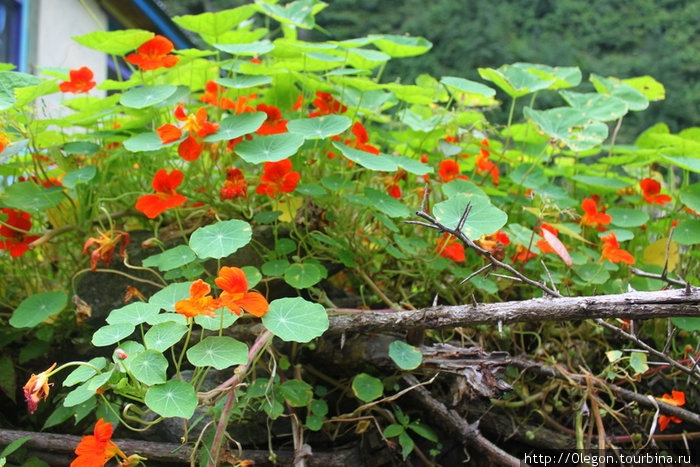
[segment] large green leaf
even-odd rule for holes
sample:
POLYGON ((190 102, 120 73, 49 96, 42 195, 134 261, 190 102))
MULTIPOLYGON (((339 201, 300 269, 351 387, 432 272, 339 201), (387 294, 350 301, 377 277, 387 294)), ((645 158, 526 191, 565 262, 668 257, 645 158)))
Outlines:
MULTIPOLYGON (((251 55, 255 56, 264 54, 272 51, 275 47, 270 41, 266 40, 252 43, 238 44, 214 44, 214 47, 220 50, 233 55, 251 55)), ((220 84, 227 85, 225 84, 220 82, 220 84)), ((221 80, 217 80, 218 83, 221 80)))
POLYGON ((287 158, 295 154, 302 145, 305 139, 302 135, 291 133, 284 133, 258 137, 248 141, 244 141, 238 144, 235 149, 236 153, 247 162, 255 164, 266 162, 276 162, 287 158))
POLYGON ((628 106, 624 101, 614 96, 595 93, 581 93, 570 91, 560 91, 561 95, 571 106, 580 110, 582 116, 605 122, 617 119, 625 115, 628 111, 628 106))
POLYGON ((185 245, 179 245, 175 247, 158 254, 150 256, 143 260, 143 267, 156 267, 162 271, 167 271, 178 268, 190 263, 196 259, 196 254, 191 248, 185 245))
POLYGON ((639 91, 633 87, 622 82, 614 78, 605 78, 592 72, 589 78, 598 93, 612 95, 622 100, 626 103, 630 110, 637 111, 643 110, 647 108, 649 104, 649 100, 639 91))
POLYGON ((228 336, 209 336, 194 346, 187 350, 186 354, 189 361, 193 365, 199 367, 211 366, 218 370, 222 370, 231 366, 245 364, 248 362, 248 348, 246 344, 228 336))
POLYGON ((164 101, 174 94, 178 90, 177 86, 166 84, 167 85, 149 86, 140 87, 131 89, 123 94, 120 99, 120 104, 128 108, 141 109, 149 107, 164 101))
MULTIPOLYGON (((215 82, 225 87, 236 89, 244 89, 268 84, 272 82, 272 77, 263 75, 241 75, 231 78, 220 78, 215 80, 215 82)), ((248 112, 238 115, 243 115, 250 112, 248 112)))
POLYGON ((435 218, 444 225, 451 229, 456 227, 468 203, 471 202, 471 209, 462 230, 470 239, 477 239, 481 236, 491 234, 497 231, 507 223, 507 214, 494 206, 478 195, 463 193, 458 194, 447 200, 435 205, 433 211, 435 218))
POLYGON ((680 222, 675 229, 673 239, 680 244, 685 245, 694 245, 700 243, 700 220, 694 219, 687 219, 680 222))
POLYGON ((450 118, 446 115, 435 115, 427 119, 425 119, 418 114, 406 108, 404 111, 400 113, 401 117, 401 121, 407 125, 412 129, 416 131, 429 132, 440 126, 444 125, 450 118))
POLYGON ((557 80, 555 78, 547 79, 543 79, 538 76, 523 69, 510 65, 503 65, 497 69, 489 68, 478 68, 479 74, 482 78, 492 82, 513 98, 517 98, 547 88, 557 80))
POLYGON ((348 117, 336 115, 328 115, 319 117, 294 120, 288 122, 287 127, 289 132, 303 135, 305 139, 321 139, 340 134, 349 128, 352 122, 348 117))
POLYGON ((608 137, 608 126, 586 115, 579 109, 567 107, 561 107, 540 111, 525 107, 524 115, 538 126, 543 131, 552 137, 562 141, 574 151, 583 151, 598 146, 608 137))
POLYGON ((189 290, 192 282, 181 282, 179 283, 172 283, 162 289, 149 298, 149 303, 157 306, 167 311, 174 311, 175 309, 174 305, 177 301, 185 299, 189 297, 189 290))
POLYGON ((195 15, 174 16, 173 21, 182 28, 207 36, 218 36, 234 28, 254 14, 256 10, 253 5, 244 5, 238 8, 223 10, 215 13, 207 12, 195 15))
POLYGON ((163 384, 151 387, 147 392, 144 401, 149 408, 158 414, 164 417, 178 417, 188 419, 193 415, 198 403, 198 397, 193 387, 189 384, 183 381, 172 380, 163 384))
POLYGON ((403 36, 395 35, 369 35, 368 37, 378 49, 392 57, 407 57, 420 55, 425 53, 431 49, 433 44, 422 37, 403 36))
POLYGON ((144 337, 144 343, 149 350, 156 350, 162 352, 179 342, 189 328, 185 325, 171 321, 167 321, 152 326, 146 333, 144 337))
POLYGON ((106 319, 108 324, 113 324, 128 323, 134 325, 145 323, 159 313, 159 307, 150 303, 136 302, 114 310, 110 313, 106 319))
POLYGON ((651 76, 646 75, 644 76, 620 80, 625 84, 630 86, 636 89, 640 92, 650 101, 657 101, 665 99, 665 88, 663 84, 657 81, 651 76))
POLYGON ((613 207, 606 211, 612 218, 612 224, 622 227, 635 227, 643 225, 647 223, 649 219, 649 215, 645 212, 637 209, 632 209, 613 207))
POLYGON ((491 97, 495 96, 496 92, 494 89, 481 83, 457 77, 446 76, 441 78, 440 82, 449 87, 449 88, 453 88, 461 92, 480 95, 484 97, 491 97))
POLYGON ((383 385, 381 380, 365 373, 360 373, 355 376, 351 385, 353 392, 357 398, 364 402, 369 402, 378 398, 383 394, 383 385))
POLYGON ((524 63, 515 63, 513 66, 520 68, 545 80, 549 80, 554 79, 554 82, 547 88, 554 89, 559 89, 577 86, 581 83, 582 75, 579 67, 552 67, 547 65, 524 63))
POLYGON ((323 306, 319 304, 310 302, 300 297, 273 300, 270 304, 269 311, 262 317, 263 325, 276 336, 286 341, 292 341, 304 343, 322 335, 328 328, 329 324, 327 314, 323 306))
POLYGON ((680 191, 679 196, 680 200, 689 208, 697 212, 700 212, 700 183, 694 183, 696 184, 689 185, 680 191))
POLYGON ((191 236, 190 241, 190 246, 201 259, 213 258, 217 259, 225 257, 233 253, 240 248, 248 244, 252 237, 252 230, 250 224, 244 221, 238 220, 227 220, 197 229, 191 236))
POLYGON ((131 362, 130 371, 136 379, 146 385, 160 384, 166 382, 166 375, 168 364, 167 360, 160 351, 148 349, 138 354, 131 362))
POLYGON ((343 155, 354 162, 366 168, 373 170, 392 172, 398 170, 398 164, 390 157, 384 154, 377 155, 364 151, 352 148, 342 143, 333 140, 333 145, 336 149, 340 150, 343 155))
POLYGON ((299 0, 288 3, 283 6, 258 0, 256 0, 256 4, 261 12, 271 17, 280 23, 299 27, 305 29, 310 29, 315 26, 314 15, 327 6, 327 4, 318 0, 299 0))
POLYGON ((44 211, 58 205, 62 200, 66 199, 63 192, 65 188, 61 186, 52 186, 47 188, 29 181, 14 183, 5 189, 5 194, 2 199, 5 206, 26 211, 44 211))
POLYGON ((62 310, 66 303, 67 299, 67 294, 58 290, 53 292, 45 292, 32 295, 23 300, 14 311, 9 321, 10 325, 16 328, 32 328, 62 310))
POLYGON ((71 171, 65 174, 61 181, 63 185, 69 188, 75 188, 78 184, 90 182, 95 176, 97 172, 97 166, 91 165, 75 170, 71 171))
MULTIPOLYGON (((204 141, 209 142, 213 142, 232 139, 255 132, 262 124, 266 120, 267 116, 264 112, 245 112, 243 113, 229 116, 220 122, 220 126, 218 131, 205 137, 204 141)), ((236 147, 236 151, 240 149, 240 144, 236 147)))
POLYGON ((387 194, 373 188, 365 187, 364 194, 374 208, 393 218, 404 218, 410 216, 410 212, 407 206, 396 199, 387 194))
POLYGON ((204 315, 199 315, 194 318, 195 323, 204 329, 212 331, 218 331, 221 329, 225 329, 229 327, 234 323, 235 323, 239 316, 232 312, 227 308, 221 308, 216 311, 216 316, 212 317, 204 315))
POLYGON ((163 144, 159 136, 156 132, 145 132, 132 137, 124 141, 124 147, 131 152, 152 151, 171 146, 185 139, 185 136, 176 141, 167 144, 163 144))
POLYGON ((700 172, 700 158, 692 157, 684 157, 680 156, 676 157, 669 156, 662 154, 661 157, 662 159, 675 165, 694 172, 700 172))
POLYGON ((15 89, 25 87, 39 85, 43 81, 35 76, 24 73, 11 71, 0 71, 0 110, 5 110, 10 108, 16 103, 15 93, 15 89))
POLYGON ((101 347, 111 345, 131 335, 135 328, 135 324, 125 323, 120 323, 118 324, 103 326, 94 333, 91 341, 94 346, 101 347))
POLYGON ((136 29, 128 29, 130 30, 111 31, 107 32, 103 31, 96 31, 80 36, 72 37, 72 39, 84 46, 107 54, 123 56, 128 52, 136 49, 155 36, 153 32, 136 29))

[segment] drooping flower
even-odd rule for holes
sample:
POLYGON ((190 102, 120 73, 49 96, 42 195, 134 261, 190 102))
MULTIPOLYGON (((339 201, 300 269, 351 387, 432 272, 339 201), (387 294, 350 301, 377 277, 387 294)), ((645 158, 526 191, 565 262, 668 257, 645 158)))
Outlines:
POLYGON ((383 182, 386 187, 387 194, 399 200, 402 196, 402 192, 400 187, 399 182, 407 179, 407 173, 403 168, 399 168, 394 174, 383 178, 383 182))
POLYGON ((224 102, 223 98, 220 104, 221 108, 225 110, 233 110, 235 114, 238 114, 246 112, 256 112, 256 108, 248 104, 248 101, 257 97, 253 94, 249 96, 240 96, 234 100, 226 99, 224 102))
POLYGON ((143 71, 155 70, 163 67, 168 68, 172 67, 179 62, 179 58, 173 55, 169 55, 172 51, 174 47, 173 43, 166 38, 160 35, 156 35, 151 39, 140 46, 135 53, 130 54, 124 59, 128 62, 139 67, 143 71))
POLYGON ((380 154, 380 150, 376 147, 372 145, 368 144, 369 140, 368 134, 366 129, 363 124, 358 121, 354 123, 351 130, 354 136, 354 138, 349 139, 345 141, 345 145, 353 148, 371 153, 376 155, 380 154))
POLYGON ((216 285, 220 287, 223 291, 219 297, 221 304, 237 315, 241 315, 243 311, 247 312, 257 317, 263 316, 268 310, 269 305, 264 296, 257 292, 248 292, 248 283, 244 271, 235 267, 222 267, 219 272, 218 276, 215 280, 216 285))
MULTIPOLYGON (((672 390, 672 395, 665 394, 660 398, 656 399, 664 402, 673 406, 678 407, 684 405, 686 401, 684 392, 672 390)), ((672 420, 675 423, 682 423, 682 419, 674 416, 660 415, 659 418, 659 423, 660 431, 664 431, 667 427, 672 420)))
POLYGON ((157 171, 151 184, 157 193, 140 196, 136 204, 136 209, 142 212, 148 217, 152 219, 167 210, 178 206, 184 203, 188 198, 176 192, 176 188, 181 184, 184 176, 179 170, 175 169, 169 173, 164 169, 157 171))
POLYGON ((336 100, 331 94, 319 91, 316 91, 316 99, 311 103, 318 109, 315 111, 310 113, 309 117, 314 117, 347 112, 347 107, 336 100))
POLYGON ((660 183, 650 178, 647 178, 640 181, 640 187, 641 187, 643 196, 646 202, 650 204, 654 204, 665 205, 665 203, 672 201, 671 197, 667 195, 663 195, 659 194, 661 189, 660 183))
POLYGON ((490 152, 485 148, 489 146, 488 140, 484 139, 481 142, 480 154, 476 158, 476 168, 477 174, 485 173, 491 176, 494 185, 499 185, 499 177, 500 173, 498 167, 492 162, 487 158, 490 156, 490 152))
POLYGON ((78 456, 70 465, 70 467, 101 467, 108 461, 117 455, 123 459, 127 459, 127 457, 111 439, 113 431, 112 425, 100 418, 97 422, 94 428, 93 435, 88 435, 83 437, 74 452, 78 456))
POLYGON ((48 383, 48 379, 52 370, 56 367, 56 363, 54 363, 46 370, 37 375, 33 374, 24 386, 23 389, 25 400, 27 404, 29 413, 32 414, 36 411, 38 404, 41 400, 46 400, 49 394, 51 384, 48 383))
POLYGON ((603 242, 602 250, 602 254, 599 262, 603 260, 603 258, 607 259, 613 263, 617 263, 621 261, 627 264, 634 264, 634 257, 627 251, 619 248, 620 246, 618 241, 614 232, 611 232, 607 235, 600 238, 603 242))
POLYGON ((112 260, 117 245, 120 245, 119 254, 123 259, 125 256, 125 248, 130 242, 130 235, 124 231, 112 230, 105 232, 98 230, 98 237, 90 237, 85 243, 83 249, 83 255, 87 254, 89 249, 93 247, 97 247, 90 253, 90 260, 91 270, 94 272, 99 261, 102 261, 103 265, 109 266, 112 260))
POLYGON ((475 241, 475 243, 492 254, 495 259, 502 261, 505 257, 506 251, 505 246, 510 244, 510 240, 506 233, 502 232, 500 230, 493 234, 487 235, 475 241))
POLYGON ((7 208, 0 208, 0 211, 8 216, 4 223, 0 225, 0 235, 6 239, 0 241, 0 250, 9 250, 12 257, 18 257, 23 255, 29 248, 30 244, 40 237, 27 234, 31 227, 31 215, 27 212, 15 209, 7 208))
POLYGON ((585 198, 581 204, 584 214, 580 220, 580 225, 588 225, 602 231, 607 230, 602 226, 610 224, 612 219, 610 215, 606 214, 602 208, 599 212, 597 202, 597 201, 591 198, 585 198))
POLYGON ((208 122, 206 108, 200 107, 195 113, 186 114, 184 108, 184 104, 180 103, 175 109, 174 114, 177 120, 185 122, 182 129, 172 124, 164 124, 156 130, 161 140, 162 144, 168 144, 181 138, 183 129, 188 132, 188 136, 185 140, 181 142, 178 148, 178 153, 184 160, 191 161, 197 160, 203 149, 201 142, 202 138, 217 131, 219 127, 218 123, 208 122))
POLYGON ((60 83, 59 86, 60 91, 66 93, 87 93, 96 86, 96 82, 92 80, 94 75, 91 69, 85 66, 78 69, 69 71, 69 80, 60 83))
POLYGON ((437 246, 436 251, 440 251, 439 256, 450 259, 456 262, 462 262, 466 259, 464 246, 460 243, 451 235, 445 232, 442 237, 437 239, 437 246))
POLYGON ((205 85, 205 93, 198 99, 202 102, 225 109, 230 109, 235 108, 236 105, 234 101, 226 97, 221 97, 225 91, 214 81, 208 80, 205 85))
POLYGON ((468 180, 468 177, 460 175, 460 169, 459 165, 457 161, 452 159, 446 159, 441 161, 439 166, 438 173, 443 182, 448 182, 452 181, 456 179, 468 180))
POLYGON ((183 315, 187 318, 192 318, 196 316, 203 315, 213 317, 217 316, 215 310, 221 307, 221 303, 208 294, 212 291, 209 284, 198 278, 190 287, 190 297, 179 301, 175 303, 175 311, 183 315))
POLYGON ((273 198, 282 193, 290 193, 295 190, 300 178, 300 173, 292 170, 292 164, 291 160, 287 158, 277 162, 266 162, 264 165, 264 172, 261 178, 261 182, 256 189, 256 193, 261 194, 266 194, 273 198))
POLYGON ((288 132, 287 127, 288 120, 284 120, 280 111, 277 107, 262 103, 257 105, 256 110, 262 112, 266 113, 267 117, 258 130, 255 132, 260 135, 267 135, 284 133, 288 132))
POLYGON ((220 200, 231 199, 242 197, 247 198, 247 193, 248 185, 241 170, 237 168, 232 168, 227 170, 226 179, 223 186, 220 191, 220 200))
POLYGON ((521 244, 519 242, 516 246, 516 250, 515 254, 510 257, 510 259, 513 263, 520 262, 526 262, 530 259, 538 256, 521 244))

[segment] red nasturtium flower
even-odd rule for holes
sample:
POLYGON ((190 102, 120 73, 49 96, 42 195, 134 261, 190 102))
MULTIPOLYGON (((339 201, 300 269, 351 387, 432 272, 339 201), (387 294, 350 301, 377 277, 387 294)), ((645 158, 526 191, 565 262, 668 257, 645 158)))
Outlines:
POLYGON ((300 110, 303 104, 303 94, 300 93, 297 98, 295 102, 292 107, 292 110, 296 111, 300 110))
POLYGON ((468 177, 460 175, 460 169, 459 165, 457 161, 452 159, 446 159, 441 161, 439 166, 438 173, 443 182, 449 182, 458 179, 468 180, 468 177))
POLYGON ((163 67, 168 68, 172 67, 179 62, 179 58, 170 54, 174 47, 173 43, 166 38, 160 35, 156 35, 151 39, 140 46, 135 53, 130 54, 124 59, 128 62, 139 67, 143 71, 155 70, 163 67))
POLYGON ((0 250, 9 250, 12 257, 17 257, 21 256, 28 250, 31 243, 40 237, 28 235, 27 231, 31 229, 31 216, 29 213, 19 210, 7 208, 0 208, 0 211, 8 216, 4 223, 0 225, 0 235, 6 239, 0 241, 0 250))
MULTIPOLYGON (((678 407, 684 405, 686 401, 685 398, 685 394, 681 391, 677 391, 673 390, 671 395, 665 394, 660 398, 656 398, 659 400, 668 404, 678 407)), ((667 427, 672 420, 675 423, 682 423, 682 419, 674 416, 660 415, 659 418, 659 423, 660 431, 664 431, 667 427)))
POLYGON ((218 85, 215 81, 210 80, 206 82, 205 89, 205 93, 198 99, 201 101, 221 108, 225 110, 228 109, 232 109, 236 108, 236 103, 227 97, 220 97, 225 92, 222 87, 218 85))
POLYGON ((438 238, 436 251, 440 251, 439 256, 450 259, 456 262, 462 262, 466 259, 464 246, 460 243, 451 235, 447 233, 444 233, 442 238, 438 238))
POLYGON ((641 187, 643 196, 646 202, 650 204, 656 204, 663 205, 668 202, 673 201, 671 197, 667 195, 663 195, 659 194, 661 189, 660 183, 650 178, 647 178, 640 181, 640 187, 641 187))
POLYGON ((261 194, 266 194, 273 198, 282 192, 286 193, 290 193, 295 190, 300 178, 300 173, 292 170, 292 164, 291 160, 287 158, 277 162, 266 162, 264 165, 264 172, 261 178, 261 182, 256 189, 256 193, 261 194))
POLYGON ((201 137, 202 138, 217 131, 219 127, 219 123, 212 123, 207 120, 207 113, 205 108, 201 107, 195 112, 188 115, 185 113, 184 104, 179 103, 174 112, 176 119, 185 123, 182 129, 172 124, 164 124, 156 130, 163 144, 167 144, 177 140, 182 136, 182 130, 188 131, 188 136, 185 140, 181 142, 178 148, 178 153, 184 160, 191 161, 197 160, 202 151, 201 137))
POLYGON ((119 254, 123 259, 125 256, 125 248, 130 242, 130 235, 126 232, 115 230, 104 232, 98 230, 98 237, 90 237, 85 243, 83 249, 83 255, 87 254, 88 250, 93 247, 97 247, 91 252, 90 259, 91 270, 95 272, 99 260, 107 267, 112 261, 116 245, 120 246, 119 254))
POLYGON ((529 250, 519 242, 516 246, 516 250, 515 254, 510 257, 510 260, 514 263, 521 261, 526 262, 531 259, 537 256, 536 254, 529 250))
POLYGON ((6 133, 2 133, 1 135, 0 133, 0 153, 4 151, 4 150, 10 143, 6 133))
POLYGON ((101 467, 108 461, 117 455, 123 459, 127 459, 127 457, 111 439, 113 431, 112 425, 101 418, 95 424, 93 435, 84 436, 74 451, 78 456, 70 465, 70 467, 101 467))
POLYGON ((400 199, 402 196, 402 192, 400 187, 399 182, 407 179, 407 172, 403 169, 399 168, 392 176, 384 177, 383 182, 386 187, 387 194, 395 198, 400 199))
POLYGON ((287 127, 288 120, 283 120, 280 110, 276 107, 262 103, 257 105, 257 111, 266 113, 267 117, 258 130, 255 132, 260 135, 267 135, 284 133, 288 132, 287 127))
POLYGON ((487 148, 489 144, 487 139, 483 139, 481 142, 480 154, 476 157, 476 168, 477 174, 488 173, 491 177, 494 185, 499 185, 499 177, 500 173, 498 167, 492 162, 487 158, 491 155, 487 148))
POLYGON ((264 296, 257 292, 248 292, 248 283, 244 271, 235 267, 222 267, 219 271, 218 277, 215 280, 216 285, 220 287, 223 291, 218 298, 222 305, 225 306, 232 312, 239 316, 245 311, 257 317, 264 315, 268 310, 269 305, 264 296))
POLYGON ((52 370, 56 367, 56 363, 54 363, 46 370, 37 375, 33 374, 24 386, 23 389, 25 398, 28 408, 28 412, 32 415, 36 410, 41 399, 46 400, 49 394, 51 384, 48 383, 48 379, 52 370))
POLYGON ((142 212, 148 217, 152 219, 168 209, 176 207, 184 203, 188 198, 176 192, 176 188, 181 184, 184 176, 179 170, 175 169, 169 173, 164 169, 157 171, 151 184, 157 193, 140 196, 136 204, 136 209, 142 212))
POLYGON ((213 317, 217 316, 215 310, 221 307, 221 303, 216 299, 208 295, 211 291, 210 285, 199 278, 196 282, 195 280, 190 287, 190 297, 179 301, 175 303, 175 311, 183 315, 187 318, 192 318, 196 316, 203 315, 213 317))
POLYGON ((238 198, 240 197, 247 198, 247 193, 248 185, 241 170, 237 168, 232 168, 227 170, 226 179, 223 186, 220 191, 220 199, 222 200, 238 198))
POLYGON ((581 204, 584 214, 580 220, 580 225, 586 225, 594 227, 601 231, 607 230, 602 226, 610 224, 612 219, 611 216, 605 213, 602 207, 600 212, 598 209, 597 201, 590 198, 585 198, 581 204))
POLYGON ((347 112, 347 107, 336 100, 331 94, 319 91, 316 91, 316 98, 312 103, 318 110, 310 113, 308 117, 314 117, 347 112))
POLYGON ((76 70, 70 70, 69 75, 70 79, 59 84, 60 91, 66 93, 87 93, 96 86, 96 82, 92 80, 94 76, 92 70, 89 68, 84 66, 76 70))
POLYGON ((617 263, 621 261, 627 264, 634 264, 634 257, 627 251, 619 248, 620 246, 615 233, 611 231, 611 233, 600 238, 604 241, 602 248, 602 255, 599 262, 604 258, 607 259, 613 263, 617 263))
POLYGON ((371 153, 376 155, 380 154, 380 150, 373 145, 367 144, 369 140, 368 134, 363 124, 359 122, 355 122, 351 130, 354 136, 354 138, 349 139, 345 141, 345 145, 360 150, 371 153))

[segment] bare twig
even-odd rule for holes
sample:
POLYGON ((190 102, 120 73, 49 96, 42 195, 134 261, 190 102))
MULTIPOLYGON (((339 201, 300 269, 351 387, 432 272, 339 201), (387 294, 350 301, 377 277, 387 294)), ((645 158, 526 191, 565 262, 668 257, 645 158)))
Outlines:
POLYGON ((689 283, 686 281, 678 280, 667 277, 667 275, 657 274, 647 272, 642 270, 635 267, 630 267, 629 270, 636 276, 649 278, 661 280, 666 282, 671 285, 683 287, 687 287, 689 283))

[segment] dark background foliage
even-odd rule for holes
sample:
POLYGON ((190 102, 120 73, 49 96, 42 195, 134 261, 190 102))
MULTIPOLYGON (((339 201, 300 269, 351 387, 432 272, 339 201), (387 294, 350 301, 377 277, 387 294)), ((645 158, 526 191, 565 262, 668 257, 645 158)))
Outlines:
MULTIPOLYGON (((424 0, 329 0, 330 5, 317 16, 317 23, 326 31, 316 30, 303 38, 314 40, 343 39, 383 33, 423 36, 435 45, 430 52, 420 57, 392 60, 384 71, 383 80, 410 83, 422 72, 435 76, 456 76, 478 80, 477 67, 495 67, 520 61, 562 66, 580 66, 587 80, 588 73, 625 78, 650 75, 666 86, 666 101, 652 103, 648 110, 627 117, 625 126, 633 135, 658 122, 666 122, 674 132, 700 123, 700 2, 669 0, 507 0, 496 2, 489 0, 434 0, 428 3, 424 0)), ((172 15, 221 10, 249 2, 241 0, 162 0, 163 5, 172 15)), ((543 104, 558 105, 553 96, 543 96, 543 104)))

